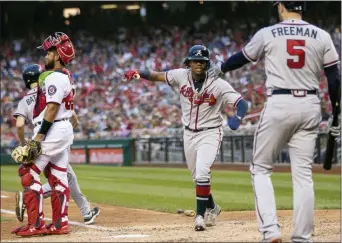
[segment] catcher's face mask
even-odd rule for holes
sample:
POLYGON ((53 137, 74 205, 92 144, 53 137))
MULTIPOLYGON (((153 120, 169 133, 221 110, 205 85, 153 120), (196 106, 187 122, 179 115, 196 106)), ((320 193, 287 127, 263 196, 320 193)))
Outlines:
POLYGON ((75 57, 75 50, 73 45, 70 39, 65 33, 61 32, 56 32, 54 37, 50 35, 47 39, 45 39, 41 46, 40 46, 36 48, 43 49, 46 51, 53 47, 56 47, 58 53, 64 64, 67 64, 71 62, 75 57))

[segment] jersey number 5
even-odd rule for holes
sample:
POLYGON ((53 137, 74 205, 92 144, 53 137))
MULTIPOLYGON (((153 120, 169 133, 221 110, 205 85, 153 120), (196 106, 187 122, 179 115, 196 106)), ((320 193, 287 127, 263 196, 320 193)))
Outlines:
POLYGON ((305 63, 305 51, 302 49, 294 49, 297 47, 304 47, 305 45, 305 40, 296 40, 291 39, 287 40, 287 52, 292 56, 297 56, 298 61, 294 61, 294 59, 287 59, 287 66, 292 69, 300 69, 304 67, 305 63))

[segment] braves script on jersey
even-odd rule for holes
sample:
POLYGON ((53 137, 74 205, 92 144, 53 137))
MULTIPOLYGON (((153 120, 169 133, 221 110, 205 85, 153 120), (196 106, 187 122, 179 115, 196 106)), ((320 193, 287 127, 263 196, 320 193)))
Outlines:
POLYGON ((255 62, 265 53, 265 69, 267 76, 266 88, 272 88, 297 89, 312 90, 319 89, 319 78, 322 67, 327 67, 336 64, 339 60, 339 58, 329 33, 319 28, 304 21, 299 21, 287 20, 272 26, 266 27, 258 31, 247 45, 243 49, 244 54, 250 61, 255 62))
POLYGON ((176 69, 165 72, 165 81, 170 85, 178 85, 180 94, 180 99, 182 111, 182 124, 196 130, 211 127, 217 127, 222 125, 223 118, 221 114, 221 110, 225 104, 232 104, 236 105, 238 101, 242 98, 240 94, 234 90, 230 84, 224 80, 219 78, 217 79, 207 77, 200 91, 195 89, 191 75, 191 71, 187 69, 176 69))
POLYGON ((276 207, 273 186, 270 179, 272 169, 282 148, 287 144, 290 153, 294 198, 293 204, 294 210, 294 218, 293 233, 291 238, 292 242, 311 242, 312 238, 314 219, 314 195, 312 175, 312 165, 314 156, 315 146, 321 115, 320 99, 317 95, 320 74, 323 68, 333 65, 340 61, 330 36, 327 32, 302 20, 287 20, 275 25, 259 30, 243 50, 245 57, 254 62, 264 55, 265 59, 265 68, 267 76, 266 86, 268 90, 268 98, 260 118, 255 134, 254 140, 253 159, 250 169, 252 176, 255 194, 255 201, 259 230, 263 235, 265 243, 280 236, 280 230, 276 215, 276 207))

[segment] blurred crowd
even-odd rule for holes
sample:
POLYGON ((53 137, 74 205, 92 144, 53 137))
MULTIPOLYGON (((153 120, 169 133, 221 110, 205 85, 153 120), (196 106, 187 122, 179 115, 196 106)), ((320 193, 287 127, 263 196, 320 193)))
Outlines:
MULTIPOLYGON (((237 52, 248 42, 259 26, 253 25, 246 28, 242 25, 238 28, 231 29, 225 22, 208 27, 205 16, 192 26, 184 29, 175 26, 162 28, 151 27, 141 30, 120 28, 114 38, 98 38, 84 31, 79 31, 75 33, 68 33, 76 48, 76 58, 68 67, 71 71, 76 90, 75 110, 80 120, 80 126, 75 132, 75 139, 156 136, 170 136, 181 134, 181 115, 179 97, 175 91, 166 84, 156 84, 143 79, 133 82, 122 82, 122 76, 127 69, 147 69, 164 71, 183 66, 183 61, 189 48, 195 44, 204 44, 209 48, 212 60, 217 55, 225 59, 237 52)), ((2 144, 14 142, 15 138, 15 121, 12 116, 18 102, 27 91, 22 80, 22 72, 27 64, 38 63, 44 66, 44 53, 36 49, 48 35, 43 32, 40 37, 34 36, 30 38, 12 40, 0 44, 1 54, 1 114, 0 119, 2 144)), ((249 64, 240 69, 226 74, 225 78, 248 101, 249 107, 248 116, 239 132, 252 132, 257 122, 265 100, 264 82, 265 82, 264 64, 262 60, 256 64, 249 64)), ((326 121, 331 112, 326 79, 322 71, 320 86, 321 93, 323 121, 326 121)), ((331 33, 334 42, 341 55, 341 35, 339 27, 331 25, 322 27, 331 33)), ((232 107, 226 107, 225 112, 228 116, 235 112, 232 107)))

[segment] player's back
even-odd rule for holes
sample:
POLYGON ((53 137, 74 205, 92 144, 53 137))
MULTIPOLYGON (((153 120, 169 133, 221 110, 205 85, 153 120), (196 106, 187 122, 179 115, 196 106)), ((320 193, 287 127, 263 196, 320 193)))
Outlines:
POLYGON ((327 32, 302 20, 287 20, 277 24, 261 29, 256 35, 257 39, 263 42, 263 51, 265 58, 265 70, 267 77, 266 88, 297 89, 312 90, 319 89, 319 81, 320 73, 323 68, 337 63, 339 58, 330 36, 327 32))
POLYGON ((32 88, 34 89, 29 90, 25 96, 19 101, 18 106, 13 116, 16 117, 20 115, 24 117, 27 121, 27 122, 32 124, 33 122, 33 110, 36 102, 37 92, 37 88, 32 88))

